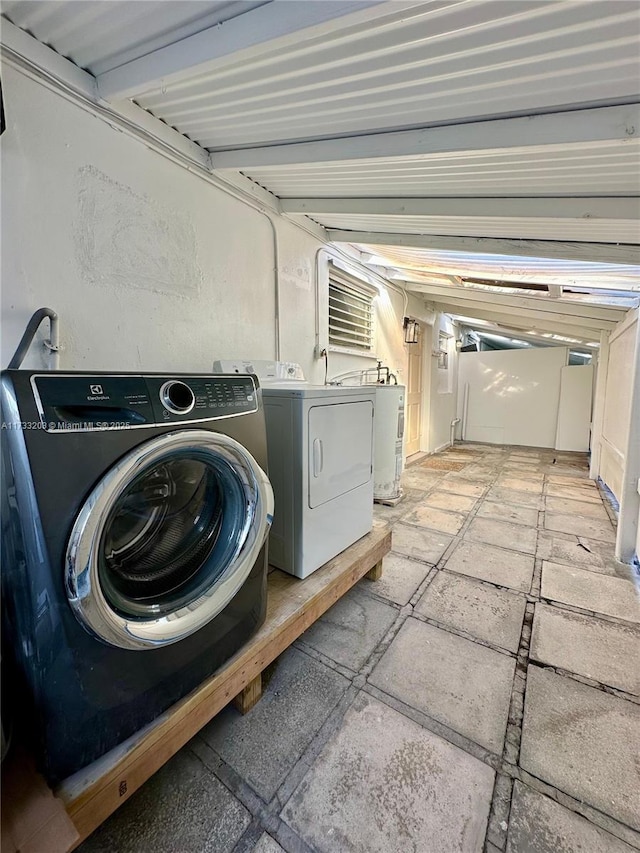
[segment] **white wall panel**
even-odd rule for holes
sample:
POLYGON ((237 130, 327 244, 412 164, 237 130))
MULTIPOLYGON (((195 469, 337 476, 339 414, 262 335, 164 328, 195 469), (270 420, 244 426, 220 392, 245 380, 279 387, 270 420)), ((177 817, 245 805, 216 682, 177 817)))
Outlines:
POLYGON ((590 429, 593 393, 593 365, 573 365, 563 367, 561 373, 561 384, 557 430, 555 449, 563 451, 575 451, 588 452, 590 445, 590 429))
POLYGON ((625 463, 625 455, 629 437, 632 381, 633 375, 636 330, 637 321, 627 326, 622 333, 610 339, 609 356, 602 436, 601 466, 600 475, 619 501, 621 497, 625 463))
POLYGON ((460 407, 465 385, 469 387, 467 411, 464 435, 465 440, 553 448, 555 444, 562 368, 566 365, 568 352, 564 347, 542 349, 490 351, 474 353, 461 353, 459 359, 459 403, 460 407))

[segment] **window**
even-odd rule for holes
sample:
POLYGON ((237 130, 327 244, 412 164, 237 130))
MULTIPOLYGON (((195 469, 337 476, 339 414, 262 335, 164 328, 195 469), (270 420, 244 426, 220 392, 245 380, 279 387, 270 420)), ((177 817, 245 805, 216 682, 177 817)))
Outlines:
POLYGON ((378 291, 366 282, 345 272, 330 262, 329 267, 329 345, 370 353, 373 349, 373 299, 378 291))

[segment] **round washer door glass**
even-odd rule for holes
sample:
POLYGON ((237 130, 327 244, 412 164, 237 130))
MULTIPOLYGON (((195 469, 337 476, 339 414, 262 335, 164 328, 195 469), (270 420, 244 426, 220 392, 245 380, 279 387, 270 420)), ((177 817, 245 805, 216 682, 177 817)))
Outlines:
POLYGON ((83 625, 103 640, 119 647, 133 649, 151 648, 183 639, 214 618, 239 590, 252 569, 270 527, 273 511, 273 496, 269 480, 251 455, 235 439, 199 429, 166 435, 138 447, 110 470, 86 501, 73 528, 67 552, 67 590, 72 607, 83 625))

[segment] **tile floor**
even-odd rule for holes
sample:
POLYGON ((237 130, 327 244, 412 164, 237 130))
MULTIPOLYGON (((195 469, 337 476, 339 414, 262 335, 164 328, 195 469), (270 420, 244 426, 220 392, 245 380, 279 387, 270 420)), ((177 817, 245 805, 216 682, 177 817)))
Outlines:
POLYGON ((629 853, 640 846, 640 608, 633 585, 613 557, 614 528, 597 487, 587 479, 586 457, 543 450, 463 444, 405 472, 406 498, 395 508, 376 506, 375 515, 393 524, 393 551, 385 560, 382 580, 360 582, 271 667, 264 697, 245 718, 230 707, 217 717, 82 846, 81 853, 351 853, 629 853))

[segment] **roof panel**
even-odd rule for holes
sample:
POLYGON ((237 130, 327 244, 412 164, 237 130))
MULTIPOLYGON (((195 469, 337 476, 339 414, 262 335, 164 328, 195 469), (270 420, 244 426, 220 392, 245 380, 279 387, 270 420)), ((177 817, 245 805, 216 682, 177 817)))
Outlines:
POLYGON ((488 152, 474 152, 469 138, 470 151, 414 157, 380 158, 373 161, 336 162, 246 169, 244 173, 282 198, 325 197, 444 196, 464 196, 625 195, 640 194, 640 140, 608 141, 586 145, 549 145, 542 151, 523 148, 488 152))
POLYGON ((551 240, 606 243, 627 243, 632 244, 640 242, 640 227, 637 221, 621 219, 567 219, 536 217, 494 216, 439 216, 376 214, 370 215, 355 213, 343 213, 312 214, 313 219, 329 229, 402 234, 445 235, 465 237, 491 237, 524 240, 551 240))
POLYGON ((361 245, 357 247, 365 253, 369 263, 424 273, 433 272, 440 274, 519 282, 558 284, 596 290, 600 288, 617 286, 620 291, 640 291, 640 266, 620 266, 613 264, 517 256, 480 254, 380 245, 361 245))
POLYGON ((164 0, 70 0, 3 0, 2 13, 9 20, 95 75, 111 69, 209 27, 250 11, 271 0, 181 0, 175 3, 164 0))
POLYGON ((282 50, 268 52, 209 74, 157 89, 136 99, 141 105, 207 148, 219 149, 366 133, 484 117, 526 113, 575 104, 609 103, 638 96, 637 39, 640 24, 635 4, 619 0, 560 0, 537 2, 503 0, 453 2, 426 2, 410 10, 395 11, 389 2, 389 15, 372 19, 370 25, 348 26, 348 15, 337 33, 282 50))

